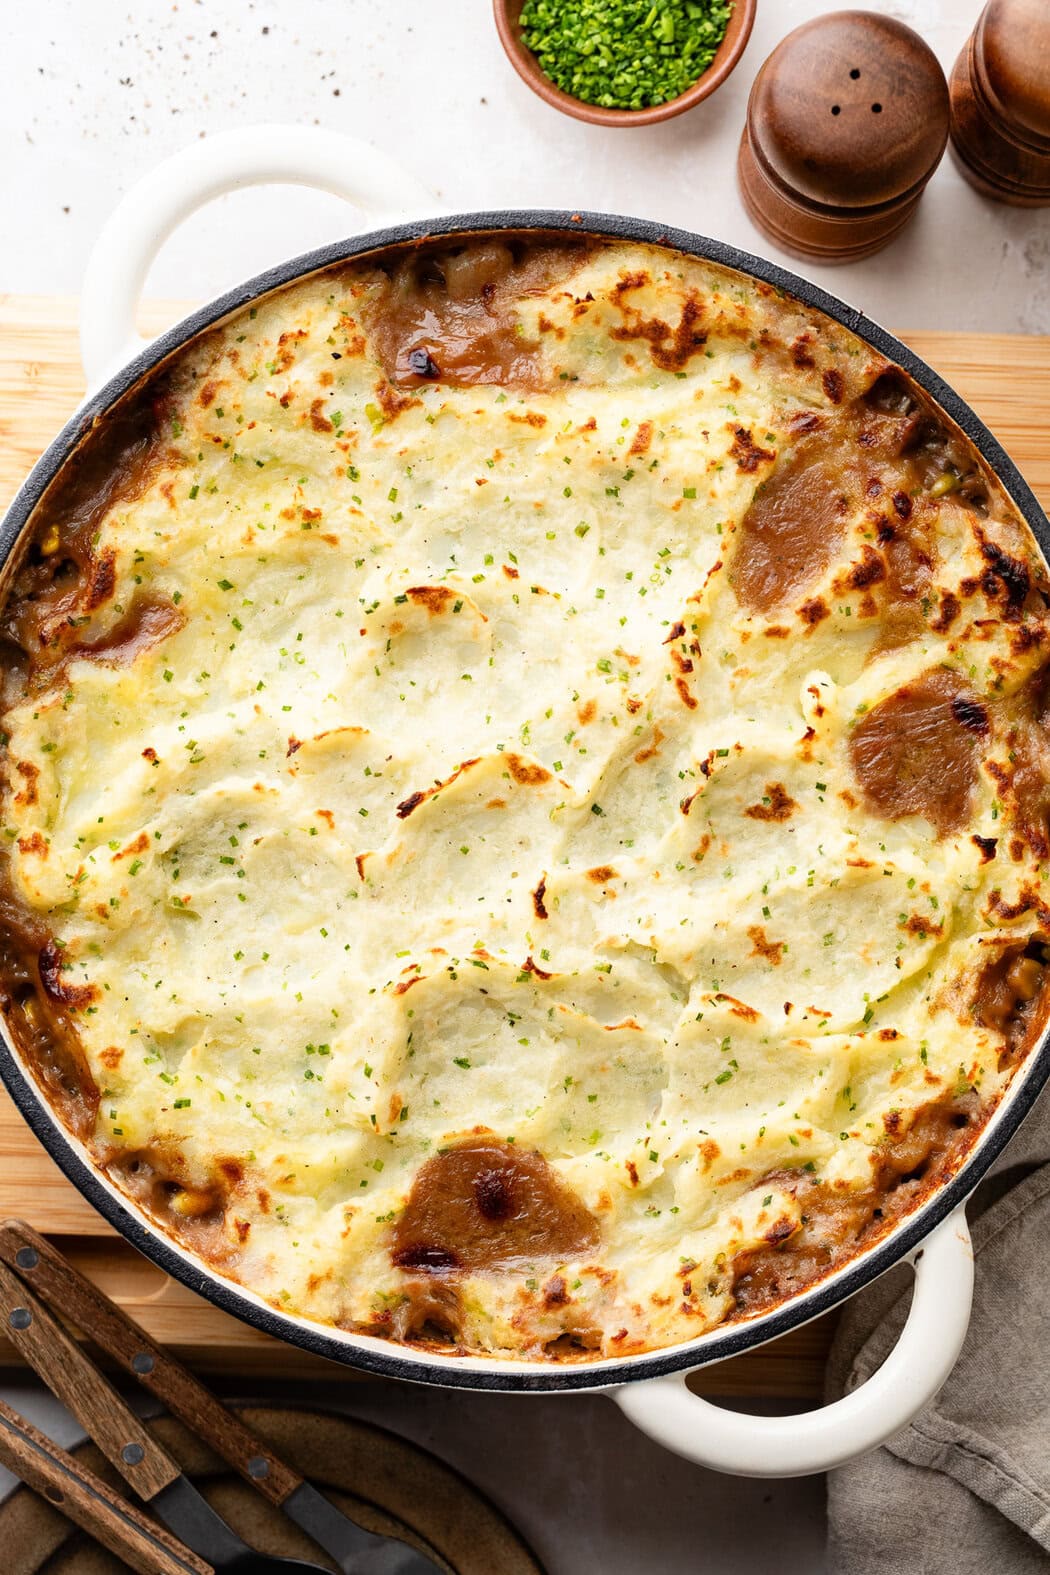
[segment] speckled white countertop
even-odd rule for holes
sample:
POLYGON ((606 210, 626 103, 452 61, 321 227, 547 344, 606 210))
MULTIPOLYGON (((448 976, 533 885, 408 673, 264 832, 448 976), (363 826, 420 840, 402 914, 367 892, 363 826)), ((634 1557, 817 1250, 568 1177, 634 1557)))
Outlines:
MULTIPOLYGON (((38 0, 6 8, 0 185, 6 214, 19 216, 0 243, 0 290, 74 293, 97 227, 119 197, 153 163, 204 133, 259 121, 301 121, 356 134, 386 149, 431 186, 446 208, 579 207, 636 214, 702 232, 775 257, 776 249, 753 230, 737 196, 733 163, 752 77, 773 46, 793 26, 832 7, 820 0, 762 0, 747 53, 728 82, 695 111, 662 125, 621 131, 583 125, 544 105, 518 80, 501 51, 486 0, 138 0, 38 0)), ((966 186, 946 157, 905 234, 877 256, 845 268, 805 267, 808 274, 890 326, 1050 332, 1050 211, 1017 210, 984 201, 966 186)), ((174 297, 206 296, 261 267, 354 228, 345 206, 333 198, 288 188, 226 197, 170 240, 149 282, 154 293, 174 297)), ((875 7, 917 27, 949 70, 980 8, 980 0, 891 0, 875 7)))
MULTIPOLYGON (((735 74, 710 102, 668 124, 625 131, 586 127, 544 106, 520 83, 502 53, 484 0, 36 0, 5 7, 5 92, 0 102, 0 199, 8 220, 0 247, 0 291, 76 293, 96 230, 122 193, 156 161, 205 133, 255 122, 299 121, 352 133, 384 148, 429 184, 445 209, 545 206, 626 212, 703 232, 794 265, 752 229, 734 186, 735 155, 751 79, 782 34, 829 7, 820 0, 761 0, 753 38, 735 74)), ((488 1398, 371 1384, 312 1396, 329 1405, 340 1392, 353 1409, 428 1445, 489 1491, 528 1534, 553 1575, 695 1575, 765 1575, 771 1568, 815 1575, 823 1568, 822 1483, 763 1484, 718 1478, 660 1452, 599 1397, 488 1398)), ((1050 209, 1032 212, 986 203, 965 185, 946 158, 906 233, 876 257, 843 269, 804 267, 810 276, 890 326, 1050 333, 1050 209)), ((355 229, 353 215, 334 197, 288 189, 237 193, 197 216, 169 241, 151 275, 150 293, 167 297, 204 297, 273 262, 355 229)), ((875 7, 917 27, 949 69, 980 8, 980 0, 875 0, 875 7)), ((54 1423, 56 1411, 31 1383, 0 1391, 39 1419, 54 1423)))

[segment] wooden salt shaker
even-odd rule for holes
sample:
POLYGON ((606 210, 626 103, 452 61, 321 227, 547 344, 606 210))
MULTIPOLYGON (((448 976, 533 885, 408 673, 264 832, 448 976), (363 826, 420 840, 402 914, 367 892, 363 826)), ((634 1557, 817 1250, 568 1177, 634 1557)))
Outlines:
POLYGON ((952 146, 957 167, 971 185, 988 197, 1020 206, 1050 205, 1050 0, 990 0, 954 67, 951 80, 952 146))
POLYGON ((771 53, 754 82, 737 165, 741 194, 752 221, 786 251, 827 263, 853 261, 883 247, 908 221, 943 154, 949 131, 949 92, 941 67, 927 44, 907 25, 871 12, 852 10, 827 14, 797 28, 771 53))

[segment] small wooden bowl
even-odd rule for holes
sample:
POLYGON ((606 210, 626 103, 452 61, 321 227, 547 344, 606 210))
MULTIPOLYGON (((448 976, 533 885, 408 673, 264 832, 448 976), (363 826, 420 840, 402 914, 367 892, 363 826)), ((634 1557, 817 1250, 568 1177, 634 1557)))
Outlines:
POLYGON ((695 106, 715 91, 734 69, 748 43, 755 17, 757 0, 735 0, 725 36, 709 66, 684 93, 665 103, 638 110, 607 108, 587 103, 559 89, 541 69, 535 55, 520 40, 519 17, 526 0, 494 0, 494 16, 500 39, 508 58, 524 82, 539 96, 555 108, 588 123, 615 127, 647 125, 672 118, 695 106))

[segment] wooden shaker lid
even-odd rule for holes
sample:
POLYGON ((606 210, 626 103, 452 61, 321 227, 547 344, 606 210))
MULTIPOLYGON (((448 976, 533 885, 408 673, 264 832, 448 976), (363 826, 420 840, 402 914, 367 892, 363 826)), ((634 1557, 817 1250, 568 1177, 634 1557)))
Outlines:
POLYGON ((963 175, 984 194, 1019 205, 1050 204, 1050 3, 1046 0, 990 0, 953 70, 951 86, 953 152, 963 175))
POLYGON ((739 163, 742 196, 754 222, 786 250, 827 261, 847 260, 868 254, 887 242, 905 224, 944 152, 948 134, 949 102, 945 77, 933 52, 913 30, 889 17, 852 9, 819 17, 790 33, 766 61, 753 85, 739 163))

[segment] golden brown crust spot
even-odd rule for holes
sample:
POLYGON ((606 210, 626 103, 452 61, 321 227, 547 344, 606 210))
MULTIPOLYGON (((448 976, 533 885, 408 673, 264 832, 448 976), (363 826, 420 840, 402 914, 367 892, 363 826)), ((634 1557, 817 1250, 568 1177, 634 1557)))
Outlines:
POLYGON ((811 351, 814 340, 813 331, 807 330, 798 335, 791 345, 792 364, 801 369, 813 368, 816 363, 811 351))
POLYGON ((716 1001, 727 1006, 730 1014, 748 1022, 757 1022, 760 1017, 760 1013, 748 1004, 731 995, 724 992, 718 992, 715 997, 716 1001))
POLYGON ((375 393, 385 421, 391 424, 400 415, 409 409, 421 404, 421 400, 406 394, 400 394, 386 378, 379 380, 375 386, 375 393))
POLYGON ((310 425, 314 431, 325 434, 333 432, 334 428, 333 424, 324 413, 326 401, 322 396, 312 401, 309 412, 310 425))
POLYGON ((15 761, 14 766, 17 773, 22 778, 25 785, 14 795, 13 803, 20 807, 30 807, 38 803, 38 792, 37 785, 40 773, 38 767, 34 763, 26 761, 15 761))
POLYGON ((769 941, 763 926, 756 925, 748 928, 747 933, 753 948, 751 956, 760 956, 772 966, 778 966, 782 963, 783 954, 787 947, 787 943, 779 941, 769 941))
POLYGON ((517 783, 524 786, 540 786, 552 780, 552 773, 536 762, 530 762, 515 753, 508 752, 505 757, 510 774, 517 783))
POLYGON ((944 926, 927 915, 913 914, 908 915, 903 921, 898 921, 898 927, 921 941, 931 936, 939 939, 944 933, 944 926))
POLYGON ((108 548, 94 561, 83 606, 87 612, 95 610, 113 597, 116 584, 116 553, 114 549, 108 548))
POLYGON ((662 370, 672 372, 683 370, 692 357, 702 352, 707 342, 707 336, 701 326, 703 315, 703 301, 698 291, 691 289, 686 293, 678 322, 674 327, 658 318, 646 318, 626 300, 626 296, 650 282, 650 275, 643 270, 628 273, 625 269, 609 294, 610 302, 622 315, 624 326, 610 329, 610 338, 624 343, 639 338, 647 343, 653 363, 662 370))
POLYGON ((125 858, 132 857, 148 851, 150 844, 149 836, 144 830, 130 843, 112 855, 112 861, 116 862, 125 858))
POLYGON ((861 545, 861 555, 859 560, 851 564, 845 572, 835 578, 834 587, 837 591, 843 592, 865 589, 884 580, 887 573, 884 558, 872 547, 866 543, 861 545))
POLYGON ((951 591, 943 591, 941 595, 938 610, 934 617, 930 620, 930 627, 937 632, 942 633, 946 632, 960 615, 961 605, 957 597, 951 591))
POLYGON ((798 617, 811 628, 830 615, 830 610, 824 600, 818 597, 805 600, 798 610, 798 617))
POLYGON ((478 756, 462 762, 448 777, 425 790, 415 791, 397 805, 395 813, 399 819, 406 819, 426 800, 441 792, 461 775, 478 763, 478 756))
POLYGON ((423 976, 420 974, 416 974, 408 978, 400 980, 394 985, 392 993, 397 997, 403 996, 413 987, 422 981, 423 976))
POLYGON ((517 424, 523 424, 538 430, 543 428, 547 423, 547 417, 539 411, 530 410, 523 413, 507 412, 507 420, 517 424))
POLYGON ((683 677, 679 676, 674 679, 674 687, 680 699, 687 709, 694 710, 698 708, 698 702, 691 692, 688 683, 683 677))
POLYGON ((734 429, 734 440, 729 450, 729 456, 735 460, 739 473, 752 474, 764 463, 772 462, 776 457, 775 451, 762 448, 754 443, 751 431, 739 425, 734 429))
POLYGON ((628 452, 628 457, 641 457, 649 450, 654 430, 652 421, 642 421, 637 428, 628 452))
POLYGON ((1016 901, 1007 901, 1000 890, 994 890, 989 894, 985 907, 986 916, 995 923, 1008 924, 1032 914, 1037 916, 1042 927, 1050 933, 1050 909, 1044 901, 1037 887, 1026 881, 1022 886, 1016 901))
POLYGON ((43 989, 50 998, 67 1009, 76 1010, 89 1006, 99 997, 97 987, 91 984, 81 986, 70 984, 62 978, 63 965, 61 949, 53 939, 49 939, 41 949, 38 960, 39 974, 43 989))
POLYGON ((652 742, 635 753, 634 758, 635 763, 643 764, 660 754, 660 744, 665 740, 665 735, 659 725, 654 725, 652 742))
POLYGON ((405 594, 412 603, 426 608, 429 615, 436 616, 444 613, 455 594, 449 587, 437 585, 408 587, 405 594))
POLYGON ((822 374, 822 386, 825 394, 831 403, 837 405, 841 403, 845 389, 845 380, 842 373, 831 367, 822 374))
POLYGON ((791 798, 782 784, 777 781, 766 784, 766 792, 761 802, 745 808, 744 813, 747 817, 761 821, 783 822, 789 819, 798 807, 797 802, 791 798))

